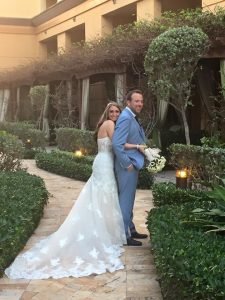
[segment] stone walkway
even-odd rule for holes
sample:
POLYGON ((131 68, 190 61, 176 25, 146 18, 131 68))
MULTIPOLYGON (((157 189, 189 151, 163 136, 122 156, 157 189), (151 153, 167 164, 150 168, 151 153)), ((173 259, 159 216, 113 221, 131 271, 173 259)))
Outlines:
MULTIPOLYGON (((152 256, 150 250, 150 245, 149 240, 145 240, 142 247, 126 247, 122 259, 125 265, 125 269, 112 273, 108 273, 96 276, 92 276, 80 278, 70 278, 42 280, 10 280, 6 277, 0 278, 0 300, 73 300, 90 300, 94 299, 103 300, 162 300, 161 293, 152 256)), ((40 224, 26 245, 25 250, 30 248, 36 242, 41 238, 50 234, 56 230, 65 219, 73 204, 84 184, 84 183, 46 172, 36 167, 34 160, 27 160, 23 163, 28 169, 29 173, 35 174, 43 178, 47 188, 51 195, 40 224)), ((145 224, 147 212, 152 208, 152 196, 150 191, 146 190, 137 190, 135 209, 134 213, 135 217, 134 221, 139 231, 147 233, 146 225, 145 224)))

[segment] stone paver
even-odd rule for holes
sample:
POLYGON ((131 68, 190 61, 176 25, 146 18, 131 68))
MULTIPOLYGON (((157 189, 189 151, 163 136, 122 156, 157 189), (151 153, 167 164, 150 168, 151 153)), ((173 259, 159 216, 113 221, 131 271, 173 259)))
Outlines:
MULTIPOLYGON (((161 293, 152 256, 150 250, 150 246, 149 239, 145 239, 142 247, 126 247, 122 259, 125 264, 125 269, 111 273, 106 273, 101 275, 78 278, 71 278, 40 280, 10 280, 6 277, 0 278, 0 300, 70 300, 74 299, 79 300, 116 300, 162 300, 161 293)), ((41 238, 50 234, 56 230, 65 219, 79 193, 85 183, 46 172, 36 167, 34 160, 27 160, 23 163, 28 169, 29 173, 35 174, 43 178, 50 195, 49 202, 45 209, 44 215, 39 225, 27 243, 24 250, 28 249, 41 238)), ((134 218, 138 231, 148 233, 145 225, 147 213, 152 207, 152 193, 148 190, 137 190, 134 218)))

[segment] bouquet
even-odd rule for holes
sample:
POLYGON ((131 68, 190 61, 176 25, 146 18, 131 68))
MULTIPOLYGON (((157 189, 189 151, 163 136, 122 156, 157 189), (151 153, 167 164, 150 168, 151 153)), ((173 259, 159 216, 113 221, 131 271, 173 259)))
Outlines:
POLYGON ((154 174, 161 171, 164 168, 166 161, 165 157, 159 155, 159 152, 161 152, 161 150, 157 148, 148 148, 144 150, 145 154, 146 157, 149 162, 148 166, 147 164, 147 169, 150 173, 154 174))

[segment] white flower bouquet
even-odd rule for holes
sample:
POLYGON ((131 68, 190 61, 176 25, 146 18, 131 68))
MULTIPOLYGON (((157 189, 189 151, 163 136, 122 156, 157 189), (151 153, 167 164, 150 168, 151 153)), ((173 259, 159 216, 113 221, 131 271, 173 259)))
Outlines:
POLYGON ((148 148, 144 150, 145 154, 146 157, 149 162, 148 166, 147 164, 147 169, 150 173, 154 174, 160 172, 165 166, 166 160, 164 156, 160 156, 159 153, 161 150, 157 148, 148 148))

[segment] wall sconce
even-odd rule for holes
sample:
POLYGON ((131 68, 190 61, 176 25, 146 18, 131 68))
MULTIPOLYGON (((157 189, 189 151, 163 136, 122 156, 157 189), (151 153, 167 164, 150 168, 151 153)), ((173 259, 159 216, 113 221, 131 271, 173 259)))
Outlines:
POLYGON ((187 169, 181 169, 176 171, 176 188, 186 189, 187 187, 187 182, 188 174, 187 169))

